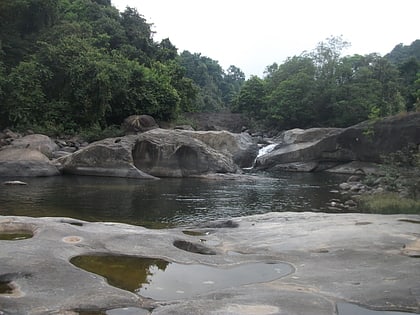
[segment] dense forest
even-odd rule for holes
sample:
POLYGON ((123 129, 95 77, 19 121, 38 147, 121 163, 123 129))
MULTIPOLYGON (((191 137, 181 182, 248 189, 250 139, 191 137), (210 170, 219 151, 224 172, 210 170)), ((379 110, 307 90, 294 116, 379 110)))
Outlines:
POLYGON ((320 43, 313 51, 288 58, 284 63, 268 65, 263 78, 253 76, 247 80, 242 70, 233 65, 224 71, 218 62, 200 54, 187 51, 180 52, 169 39, 154 41, 152 27, 138 11, 128 7, 121 13, 106 0, 0 0, 0 128, 30 129, 49 134, 68 134, 91 130, 102 130, 119 126, 125 117, 134 114, 149 114, 161 121, 174 121, 185 112, 206 112, 229 111, 242 113, 254 120, 277 129, 320 126, 346 126, 367 119, 418 109, 420 105, 420 39, 408 46, 398 45, 387 55, 383 57, 376 54, 341 56, 348 44, 340 37, 331 37, 320 43))

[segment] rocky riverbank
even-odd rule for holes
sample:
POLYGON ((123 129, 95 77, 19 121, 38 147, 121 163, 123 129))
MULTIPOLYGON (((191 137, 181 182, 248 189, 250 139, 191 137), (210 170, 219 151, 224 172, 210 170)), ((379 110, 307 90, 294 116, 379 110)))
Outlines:
MULTIPOLYGON (((166 230, 151 230, 140 227, 114 223, 92 223, 66 218, 0 217, 0 235, 19 233, 30 238, 19 237, 0 240, 0 314, 106 314, 130 314, 130 310, 140 314, 265 314, 289 314, 334 315, 343 303, 357 304, 372 310, 390 310, 420 313, 420 262, 419 215, 322 214, 318 213, 271 213, 194 226, 188 226, 166 230), (289 266, 272 281, 251 281, 244 285, 217 286, 220 279, 210 277, 200 284, 196 294, 183 299, 184 288, 167 284, 179 298, 150 299, 134 290, 142 283, 131 284, 132 291, 120 288, 102 276, 79 268, 69 262, 74 256, 93 255, 117 255, 121 257, 145 257, 163 260, 166 267, 160 272, 155 268, 148 271, 150 277, 155 273, 163 273, 174 263, 185 266, 184 280, 189 278, 188 270, 200 265, 223 269, 259 263, 289 266)), ((134 280, 134 274, 126 274, 120 281, 134 280)))
POLYGON ((253 167, 254 171, 279 172, 277 171, 328 172, 354 174, 361 171, 365 175, 379 172, 378 163, 383 163, 383 157, 405 149, 410 146, 417 151, 420 144, 420 113, 412 113, 359 124, 345 129, 329 128, 296 129, 284 131, 277 136, 269 139, 243 132, 237 133, 226 131, 200 131, 176 129, 162 129, 148 121, 148 128, 140 128, 141 119, 131 118, 132 125, 129 134, 125 136, 105 139, 88 144, 82 141, 52 139, 44 135, 32 134, 21 136, 8 130, 0 134, 0 176, 50 176, 65 173, 81 175, 110 176, 146 179, 161 177, 183 177, 241 173, 243 168, 253 167), (258 154, 260 143, 271 143, 270 149, 263 154, 258 154))

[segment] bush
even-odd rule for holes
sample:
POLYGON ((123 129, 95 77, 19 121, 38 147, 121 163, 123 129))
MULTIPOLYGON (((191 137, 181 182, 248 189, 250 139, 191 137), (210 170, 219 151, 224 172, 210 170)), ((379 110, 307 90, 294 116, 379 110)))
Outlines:
POLYGON ((359 203, 359 209, 363 212, 371 213, 388 214, 420 214, 420 201, 414 199, 408 198, 404 198, 400 197, 397 193, 386 193, 382 194, 370 195, 365 195, 360 198, 359 203))

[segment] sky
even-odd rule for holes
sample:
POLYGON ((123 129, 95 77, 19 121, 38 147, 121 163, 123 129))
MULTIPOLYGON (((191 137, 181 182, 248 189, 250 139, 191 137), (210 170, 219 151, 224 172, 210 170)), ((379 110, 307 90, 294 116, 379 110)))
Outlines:
POLYGON ((413 41, 420 38, 419 14, 420 10, 420 0, 211 0, 111 0, 112 4, 122 12, 126 6, 135 8, 152 26, 155 42, 168 37, 179 53, 185 50, 205 56, 217 61, 226 70, 230 65, 234 65, 242 70, 248 78, 252 75, 262 76, 267 66, 271 65, 275 62, 281 64, 288 58, 316 48, 317 44, 332 36, 340 36, 352 46, 344 51, 343 55, 378 53, 382 56, 389 52, 398 44, 410 45, 413 41))

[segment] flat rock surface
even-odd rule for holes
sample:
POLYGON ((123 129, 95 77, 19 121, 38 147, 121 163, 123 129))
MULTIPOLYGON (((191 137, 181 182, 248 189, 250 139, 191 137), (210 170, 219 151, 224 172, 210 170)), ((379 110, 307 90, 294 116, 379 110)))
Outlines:
POLYGON ((420 313, 420 215, 327 214, 321 213, 294 213, 286 212, 245 217, 200 226, 158 230, 152 230, 141 227, 115 223, 93 223, 64 218, 0 217, 0 234, 16 231, 26 231, 35 234, 32 238, 14 241, 0 240, 0 284, 7 282, 14 288, 12 292, 0 292, 0 314, 83 314, 83 310, 143 309, 155 314, 337 314, 337 303, 351 303, 375 310, 390 310, 420 313), (284 262, 291 266, 292 273, 273 281, 234 286, 178 300, 155 301, 109 285, 102 277, 75 267, 68 261, 74 256, 94 253, 114 254, 158 258, 182 264, 199 264, 224 268, 247 263, 263 262, 267 263, 284 262), (176 247, 174 243, 184 245, 176 247), (186 229, 192 233, 185 234, 186 229))

